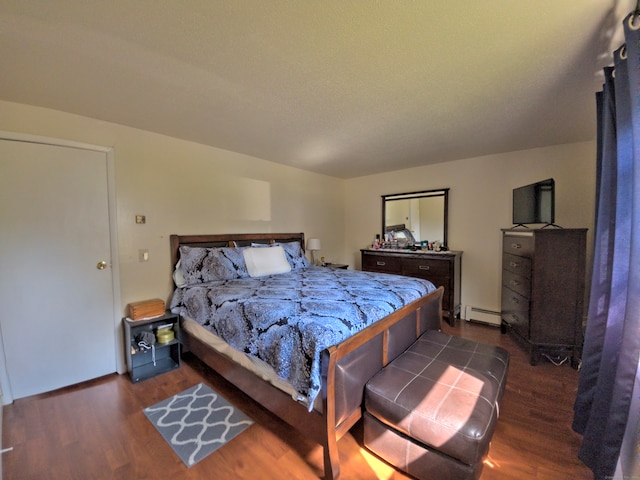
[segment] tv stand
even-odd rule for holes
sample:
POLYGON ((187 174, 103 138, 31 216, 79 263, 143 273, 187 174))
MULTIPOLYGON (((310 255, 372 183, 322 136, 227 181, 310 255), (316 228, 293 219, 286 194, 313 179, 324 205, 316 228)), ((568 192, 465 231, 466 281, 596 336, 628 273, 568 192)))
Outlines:
POLYGON ((564 228, 560 226, 553 223, 548 223, 542 227, 541 228, 543 229, 548 227, 552 227, 560 229, 564 228))

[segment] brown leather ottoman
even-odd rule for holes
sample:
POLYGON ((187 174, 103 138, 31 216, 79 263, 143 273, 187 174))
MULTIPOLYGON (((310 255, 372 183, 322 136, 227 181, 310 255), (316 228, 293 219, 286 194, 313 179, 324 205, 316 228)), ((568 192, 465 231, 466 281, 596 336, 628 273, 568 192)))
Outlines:
POLYGON ((478 479, 498 418, 500 401, 504 392, 509 360, 508 352, 502 348, 459 338, 435 331, 428 331, 401 355, 385 367, 368 382, 365 388, 364 441, 366 447, 397 468, 421 479, 478 479))

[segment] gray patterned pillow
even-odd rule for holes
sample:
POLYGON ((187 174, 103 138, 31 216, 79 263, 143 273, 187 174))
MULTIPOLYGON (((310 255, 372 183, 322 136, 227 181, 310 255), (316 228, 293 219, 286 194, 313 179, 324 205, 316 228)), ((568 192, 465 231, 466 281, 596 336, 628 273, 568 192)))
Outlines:
POLYGON ((248 277, 245 261, 241 249, 228 247, 212 248, 181 246, 180 251, 181 266, 184 273, 184 279, 187 285, 191 285, 203 283, 216 280, 226 280, 230 279, 248 277))
POLYGON ((285 254, 291 266, 292 270, 310 267, 310 263, 307 259, 301 247, 300 242, 295 241, 293 242, 281 243, 281 245, 285 251, 285 254))

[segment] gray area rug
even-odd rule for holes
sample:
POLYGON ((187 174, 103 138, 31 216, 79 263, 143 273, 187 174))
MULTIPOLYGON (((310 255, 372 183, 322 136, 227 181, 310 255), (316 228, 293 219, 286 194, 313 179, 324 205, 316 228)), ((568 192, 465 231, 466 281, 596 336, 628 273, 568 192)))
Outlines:
POLYGON ((175 452, 189 468, 232 439, 253 423, 251 419, 206 385, 201 383, 143 410, 144 413, 175 452))

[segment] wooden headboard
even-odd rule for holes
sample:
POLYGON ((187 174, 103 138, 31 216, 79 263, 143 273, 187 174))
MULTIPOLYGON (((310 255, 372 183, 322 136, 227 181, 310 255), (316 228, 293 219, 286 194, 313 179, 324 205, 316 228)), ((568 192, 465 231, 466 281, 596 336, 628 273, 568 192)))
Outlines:
POLYGON ((248 246, 253 243, 268 244, 279 242, 286 242, 299 241, 304 252, 305 248, 304 233, 246 233, 244 234, 222 234, 200 235, 178 235, 174 234, 170 235, 171 255, 171 265, 173 270, 179 259, 179 246, 184 245, 195 247, 231 247, 235 246, 239 247, 248 246))

